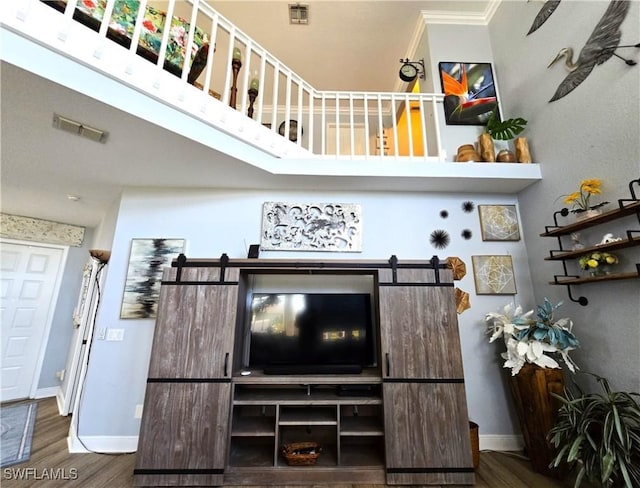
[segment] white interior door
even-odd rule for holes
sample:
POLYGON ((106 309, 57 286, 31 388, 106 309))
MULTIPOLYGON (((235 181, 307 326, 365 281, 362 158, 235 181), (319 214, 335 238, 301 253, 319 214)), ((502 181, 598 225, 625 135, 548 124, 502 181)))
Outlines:
POLYGON ((0 402, 31 397, 35 392, 51 322, 60 284, 64 260, 66 259, 67 249, 61 246, 15 243, 0 239, 1 268, 0 289, 1 337, 1 379, 0 402))

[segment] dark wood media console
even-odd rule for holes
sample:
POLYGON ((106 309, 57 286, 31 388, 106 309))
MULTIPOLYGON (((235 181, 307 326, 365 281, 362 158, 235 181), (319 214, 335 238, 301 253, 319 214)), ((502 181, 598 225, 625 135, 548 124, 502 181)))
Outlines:
POLYGON ((436 256, 428 261, 398 261, 394 256, 388 261, 338 261, 246 259, 231 260, 225 254, 219 259, 188 259, 182 256, 164 272, 133 482, 138 486, 190 486, 345 483, 390 484, 474 484, 474 478, 452 273, 436 256), (243 368, 247 311, 255 276, 270 275, 312 282, 322 276, 366 275, 370 279, 378 333, 378 365, 356 374, 269 375, 243 368), (283 443, 317 441, 323 450, 314 465, 290 467, 282 455, 283 443))

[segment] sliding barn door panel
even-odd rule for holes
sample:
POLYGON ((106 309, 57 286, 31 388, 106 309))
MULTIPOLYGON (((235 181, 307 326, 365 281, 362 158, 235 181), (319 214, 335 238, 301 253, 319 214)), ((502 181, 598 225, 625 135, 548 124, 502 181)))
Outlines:
MULTIPOLYGON (((189 268, 182 271, 181 282, 164 282, 161 288, 152 353, 148 377, 169 378, 203 378, 230 377, 238 295, 238 283, 218 282, 218 268, 189 268)), ((175 272, 172 268, 165 273, 175 272)))
POLYGON ((213 486, 222 484, 226 464, 231 394, 231 371, 238 296, 238 271, 234 270, 225 274, 220 267, 194 267, 165 270, 161 288, 139 440, 134 480, 135 486, 213 486))
POLYGON ((227 383, 148 383, 136 463, 136 486, 209 486, 221 484, 226 460, 227 427, 229 416, 231 384, 227 383))
POLYGON ((381 286, 380 296, 381 344, 384 357, 383 376, 394 378, 462 378, 463 372, 458 331, 453 289, 421 286, 381 286))
POLYGON ((464 484, 473 479, 471 454, 468 419, 465 410, 459 407, 465 404, 464 386, 460 384, 416 383, 385 383, 383 387, 384 405, 385 411, 393 412, 385 417, 385 450, 386 454, 387 484, 464 484))
POLYGON ((379 302, 385 431, 386 477, 387 484, 474 484, 474 479, 460 342, 451 270, 435 268, 427 269, 419 265, 379 270, 379 302))

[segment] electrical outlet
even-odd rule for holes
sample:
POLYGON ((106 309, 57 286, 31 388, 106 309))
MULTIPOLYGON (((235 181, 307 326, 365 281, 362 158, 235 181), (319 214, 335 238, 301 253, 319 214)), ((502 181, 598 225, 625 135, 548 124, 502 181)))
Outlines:
POLYGON ((109 341, 123 341, 124 337, 124 329, 107 329, 106 340, 109 341))
POLYGON ((56 377, 59 381, 63 381, 65 376, 65 371, 64 369, 56 372, 56 377))
POLYGON ((137 404, 135 407, 134 419, 139 419, 142 417, 143 409, 143 404, 137 404))
POLYGON ((99 340, 105 340, 106 334, 106 329, 104 328, 99 328, 97 331, 96 335, 96 339, 99 340))

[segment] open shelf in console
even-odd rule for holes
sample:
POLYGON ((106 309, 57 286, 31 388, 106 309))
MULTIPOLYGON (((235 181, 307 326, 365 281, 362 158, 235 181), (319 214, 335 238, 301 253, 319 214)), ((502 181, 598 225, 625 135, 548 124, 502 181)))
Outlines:
POLYGON ((229 466, 236 468, 268 468, 274 466, 274 438, 256 437, 251 438, 247 437, 233 437, 230 442, 229 461, 229 466))
POLYGON ((320 407, 311 405, 305 406, 292 406, 284 405, 280 407, 279 425, 302 425, 306 426, 317 425, 337 425, 337 417, 335 407, 320 407))
POLYGON ((231 437, 271 437, 275 436, 275 425, 276 411, 275 406, 237 405, 233 412, 231 437))
POLYGON ((343 466, 351 466, 362 468, 381 469, 384 465, 384 425, 380 377, 374 377, 371 383, 365 381, 340 383, 333 382, 324 377, 314 378, 312 383, 299 382, 289 377, 285 383, 262 382, 262 378, 238 377, 234 384, 231 442, 229 466, 235 469, 262 468, 309 470, 343 466), (289 466, 282 455, 282 448, 285 443, 315 441, 323 449, 315 465, 304 466, 289 466))
POLYGON ((357 437, 370 436, 384 436, 384 425, 380 409, 375 406, 371 406, 359 404, 354 405, 342 405, 340 413, 340 435, 344 437, 349 436, 357 437))

